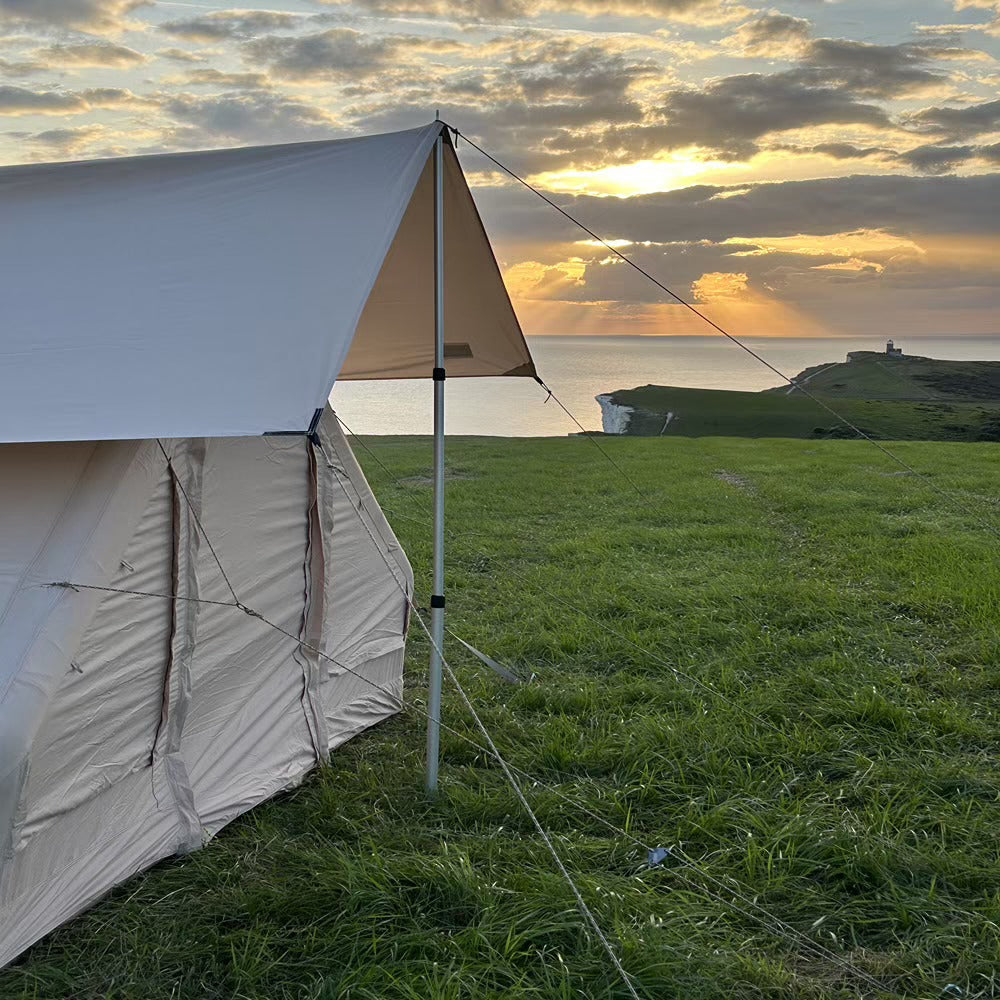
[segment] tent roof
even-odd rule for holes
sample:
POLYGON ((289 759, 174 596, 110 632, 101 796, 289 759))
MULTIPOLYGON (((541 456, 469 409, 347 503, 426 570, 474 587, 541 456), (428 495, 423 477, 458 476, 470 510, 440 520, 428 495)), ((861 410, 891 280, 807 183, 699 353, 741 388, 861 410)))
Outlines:
MULTIPOLYGON (((241 435, 305 431, 338 378, 427 377, 433 364, 433 147, 444 126, 439 121, 421 128, 363 138, 92 161, 0 168, 0 302, 0 441, 78 440, 241 435)), ((534 375, 534 367, 453 148, 446 142, 444 179, 446 364, 450 375, 534 375)))

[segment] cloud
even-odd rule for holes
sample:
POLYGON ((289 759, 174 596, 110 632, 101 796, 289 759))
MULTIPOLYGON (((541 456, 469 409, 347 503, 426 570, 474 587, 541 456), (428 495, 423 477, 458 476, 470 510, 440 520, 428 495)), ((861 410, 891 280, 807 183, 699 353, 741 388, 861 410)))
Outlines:
POLYGON ((80 93, 56 91, 34 91, 13 85, 0 85, 0 114, 17 116, 31 114, 54 115, 73 114, 89 110, 90 106, 80 93))
POLYGON ((31 23, 39 23, 99 32, 118 32, 127 25, 127 15, 138 8, 149 4, 152 0, 0 0, 0 18, 31 23))
POLYGON ((749 278, 745 272, 736 273, 732 272, 710 272, 704 274, 691 284, 691 294, 696 302, 709 303, 724 300, 731 301, 745 298, 749 289, 749 278))
POLYGON ((750 12, 748 7, 725 0, 542 0, 539 6, 547 10, 574 13, 580 12, 594 16, 613 14, 624 16, 642 16, 680 22, 702 27, 725 24, 745 18, 750 12))
POLYGON ((237 72, 229 73, 207 67, 189 71, 178 78, 163 82, 177 83, 189 86, 209 86, 219 88, 243 90, 267 90, 270 86, 270 80, 265 74, 250 72, 237 72))
POLYGON ((994 15, 992 20, 985 23, 965 26, 970 29, 983 31, 987 34, 1000 37, 1000 0, 954 0, 955 10, 960 11, 971 9, 978 9, 990 12, 994 15))
POLYGON ((905 43, 897 45, 879 45, 845 39, 820 38, 812 41, 804 53, 796 76, 803 84, 816 83, 838 86, 857 95, 891 99, 937 91, 948 83, 949 75, 931 68, 940 59, 976 58, 981 54, 971 50, 926 43, 905 43))
POLYGON ((344 5, 350 2, 375 14, 390 16, 408 16, 443 17, 465 21, 502 21, 517 20, 531 15, 537 7, 537 0, 464 0, 460 8, 451 0, 323 0, 330 4, 344 5))
POLYGON ((778 13, 769 13, 760 16, 740 26, 734 34, 724 41, 725 46, 738 54, 750 57, 773 58, 793 58, 799 56, 808 44, 811 34, 811 23, 806 19, 778 13))
POLYGON ((130 105, 141 105, 149 103, 125 88, 92 88, 81 91, 34 91, 13 85, 0 85, 0 114, 15 116, 22 115, 65 115, 76 114, 102 108, 112 109, 130 105))
POLYGON ((873 104, 860 102, 839 88, 803 85, 794 72, 771 74, 745 74, 717 79, 698 89, 677 89, 666 93, 660 109, 665 121, 661 124, 645 125, 634 129, 610 130, 604 141, 619 147, 632 146, 636 159, 667 149, 699 146, 733 158, 748 157, 757 150, 757 141, 764 136, 809 126, 853 124, 889 128, 893 125, 884 110, 873 104))
POLYGON ((333 28, 319 33, 293 37, 269 36, 249 42, 244 46, 245 53, 253 61, 266 64, 275 76, 295 80, 319 79, 356 79, 381 72, 394 64, 400 45, 391 38, 369 36, 350 28, 333 28))
POLYGON ((534 103, 575 98, 581 100, 605 97, 624 99, 631 86, 640 80, 654 78, 662 74, 662 68, 649 57, 639 58, 595 44, 580 45, 576 40, 558 40, 513 52, 504 67, 499 80, 505 92, 516 91, 528 101, 534 103))
MULTIPOLYGON (((791 237, 803 234, 824 235, 876 229, 904 237, 912 233, 960 236, 996 234, 995 214, 987 208, 1000 202, 1000 173, 967 176, 919 177, 904 175, 866 175, 757 184, 733 190, 720 185, 700 185, 672 191, 620 199, 581 195, 559 197, 561 206, 606 238, 626 240, 633 244, 707 240, 717 242, 740 237, 791 237)), ((584 238, 580 230, 522 190, 506 187, 477 189, 476 195, 490 232, 503 242, 570 241, 584 238)))
POLYGON ((32 54, 32 58, 51 69, 100 67, 115 68, 129 68, 148 62, 148 57, 133 48, 115 43, 98 41, 81 43, 58 43, 44 48, 36 49, 32 54))
POLYGON ((203 43, 211 43, 229 39, 239 39, 250 38, 268 31, 293 28, 301 23, 304 15, 275 11, 234 9, 213 12, 196 17, 165 22, 159 26, 159 30, 185 40, 203 43))
POLYGON ((64 159, 77 156, 90 147, 95 139, 103 138, 106 132, 104 126, 95 124, 71 127, 56 128, 33 133, 24 132, 6 133, 20 144, 26 144, 35 150, 34 159, 64 159))
POLYGON ((203 97, 186 93, 163 98, 160 110, 175 121, 194 130, 185 136, 185 144, 217 145, 220 139, 251 143, 295 141, 332 137, 341 124, 334 116, 321 108, 268 91, 251 91, 203 97))
POLYGON ((986 164, 996 165, 1000 160, 1000 143, 989 145, 938 145, 930 144, 919 146, 897 154, 896 158, 901 162, 921 172, 931 174, 941 174, 949 172, 965 163, 980 161, 986 164))
POLYGON ((924 109, 908 117, 907 121, 909 125, 925 131, 935 132, 954 140, 958 140, 1000 130, 1000 99, 963 108, 933 107, 924 109))
POLYGON ((453 0, 323 0, 328 3, 342 5, 350 2, 376 14, 388 16, 415 16, 445 18, 462 22, 516 21, 535 17, 543 12, 602 17, 610 15, 648 17, 696 24, 702 27, 728 23, 746 16, 749 9, 731 0, 466 0, 460 5, 453 0))
POLYGON ((811 147, 810 151, 839 160, 865 158, 884 154, 888 151, 882 147, 861 147, 845 142, 819 143, 811 147))
POLYGON ((975 146, 939 146, 931 144, 917 147, 897 154, 898 160, 919 171, 932 174, 946 173, 975 156, 975 146))
POLYGON ((198 63, 203 63, 209 60, 211 53, 192 51, 173 47, 159 50, 156 54, 158 57, 183 64, 198 63))
POLYGON ((8 77, 16 77, 27 76, 40 73, 45 71, 46 67, 35 60, 11 60, 0 58, 0 73, 8 77))

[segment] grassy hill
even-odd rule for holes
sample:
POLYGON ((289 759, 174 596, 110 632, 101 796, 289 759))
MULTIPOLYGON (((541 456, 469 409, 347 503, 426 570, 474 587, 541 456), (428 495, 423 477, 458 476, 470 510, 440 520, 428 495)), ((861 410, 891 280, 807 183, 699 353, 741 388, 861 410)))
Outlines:
POLYGON ((946 361, 916 357, 892 358, 872 352, 856 352, 848 362, 814 366, 796 375, 794 381, 810 395, 786 385, 756 393, 650 385, 609 393, 612 404, 633 409, 625 434, 648 436, 695 436, 716 435, 811 438, 858 437, 848 424, 852 424, 874 438, 903 440, 1000 441, 1000 362, 946 361), (845 419, 840 420, 811 397, 819 397, 845 419))
MULTIPOLYGON (((826 396, 858 398, 874 400, 945 401, 949 402, 1000 401, 1000 362, 980 361, 954 361, 917 357, 890 358, 883 354, 872 352, 857 352, 851 361, 808 368, 795 377, 796 383, 806 385, 811 392, 826 396)), ((790 390, 786 384, 766 391, 772 394, 786 394, 790 390)))
MULTIPOLYGON (((799 393, 768 391, 759 393, 649 385, 610 393, 613 403, 633 408, 627 434, 651 436, 728 436, 808 438, 855 437, 855 432, 812 399, 799 393)), ((1000 439, 1000 402, 912 402, 899 400, 830 398, 833 409, 871 437, 884 439, 972 441, 1000 439)))
MULTIPOLYGON (((519 687, 505 685, 450 642, 448 654, 510 761, 587 807, 589 816, 538 784, 525 790, 645 998, 837 1000, 998 996, 1000 959, 1000 766, 1000 559, 976 517, 995 523, 1000 476, 996 445, 902 443, 893 449, 959 498, 953 508, 862 441, 607 438, 601 442, 647 497, 637 500, 585 439, 450 441, 448 622, 467 640, 537 679, 519 687), (596 814, 651 845, 680 845, 700 868, 644 868, 644 851, 603 827, 596 814), (707 878, 719 879, 851 965, 817 956, 784 929, 727 905, 728 892, 707 878)), ((327 769, 298 789, 234 822, 206 849, 133 879, 87 914, 49 937, 0 977, 2 1000, 623 1000, 627 997, 498 768, 461 738, 445 732, 441 795, 431 803, 421 792, 424 720, 411 710, 335 752, 327 769)), ((406 484, 396 486, 360 451, 375 488, 415 564, 419 599, 429 594, 428 439, 384 439, 372 447, 406 484)), ((413 629, 407 665, 407 700, 424 704, 427 646, 413 629)), ((457 698, 448 692, 444 719, 464 735, 480 740, 457 698)))

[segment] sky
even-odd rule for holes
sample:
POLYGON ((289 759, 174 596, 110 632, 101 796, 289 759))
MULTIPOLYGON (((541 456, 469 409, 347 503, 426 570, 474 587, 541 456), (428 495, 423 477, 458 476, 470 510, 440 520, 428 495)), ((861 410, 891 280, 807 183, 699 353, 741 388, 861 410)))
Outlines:
MULTIPOLYGON (((340 137, 419 126, 441 115, 714 320, 741 335, 890 337, 1000 334, 1000 0, 706 0, 300 0, 240 7, 175 0, 0 0, 0 163, 20 163, 340 137)), ((526 333, 690 335, 705 332, 698 319, 461 142, 458 149, 526 333)))

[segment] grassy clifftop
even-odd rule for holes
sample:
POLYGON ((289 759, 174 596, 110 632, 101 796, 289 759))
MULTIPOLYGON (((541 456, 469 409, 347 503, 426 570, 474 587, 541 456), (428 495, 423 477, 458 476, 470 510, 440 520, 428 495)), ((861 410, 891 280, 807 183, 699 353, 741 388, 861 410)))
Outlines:
MULTIPOLYGON (((799 393, 769 391, 760 393, 647 385, 611 394, 612 403, 633 409, 626 433, 643 436, 719 436, 821 438, 856 437, 854 432, 815 401, 799 393)), ((898 400, 869 400, 843 397, 830 400, 834 409, 870 436, 881 439, 971 441, 1000 439, 1000 403, 913 402, 898 400)))
MULTIPOLYGON (((1000 362, 957 362, 920 358, 893 358, 866 352, 852 361, 808 368, 795 377, 794 382, 825 401, 848 421, 873 438, 905 440, 1000 441, 1000 362)), ((819 438, 856 436, 850 427, 809 396, 786 385, 759 393, 649 385, 609 394, 610 406, 631 409, 625 433, 643 436, 726 436, 819 438)))
MULTIPOLYGON (((797 383, 807 385, 810 391, 830 396, 879 400, 944 401, 958 402, 981 401, 1000 401, 1000 362, 982 361, 951 361, 912 356, 893 358, 874 352, 857 352, 851 361, 807 368, 794 378, 797 383)), ((766 391, 771 394, 785 394, 790 390, 786 384, 766 391)))

